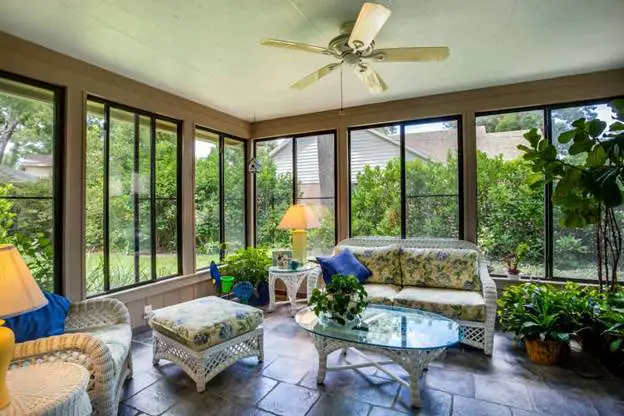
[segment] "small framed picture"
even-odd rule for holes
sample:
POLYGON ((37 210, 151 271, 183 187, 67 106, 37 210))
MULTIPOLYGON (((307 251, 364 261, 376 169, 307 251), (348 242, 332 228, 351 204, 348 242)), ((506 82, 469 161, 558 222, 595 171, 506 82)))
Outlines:
POLYGON ((273 258, 273 266, 286 269, 289 267, 289 262, 292 258, 292 250, 278 249, 280 250, 274 250, 272 254, 273 258))

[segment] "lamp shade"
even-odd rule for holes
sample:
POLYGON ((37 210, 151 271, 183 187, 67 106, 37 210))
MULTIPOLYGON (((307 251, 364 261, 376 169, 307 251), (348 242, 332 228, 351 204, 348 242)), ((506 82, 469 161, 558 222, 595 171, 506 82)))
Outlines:
POLYGON ((12 245, 0 245, 0 318, 7 318, 27 312, 35 310, 46 305, 48 302, 16 248, 12 245))
POLYGON ((289 207, 289 208, 280 222, 277 228, 282 229, 295 229, 302 230, 314 228, 318 228, 320 226, 320 222, 313 212, 306 206, 302 204, 295 204, 289 207))

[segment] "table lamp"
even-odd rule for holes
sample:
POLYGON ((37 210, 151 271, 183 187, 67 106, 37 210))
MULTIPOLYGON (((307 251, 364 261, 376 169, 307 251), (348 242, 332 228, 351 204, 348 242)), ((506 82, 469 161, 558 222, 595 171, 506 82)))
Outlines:
POLYGON ((306 248, 307 236, 307 229, 318 228, 320 224, 318 219, 308 207, 302 204, 295 204, 289 207, 289 208, 280 222, 277 228, 282 229, 288 229, 292 230, 292 236, 293 258, 303 264, 307 261, 307 252, 306 248))
POLYGON ((4 322, 1 318, 7 318, 38 309, 44 306, 48 303, 18 251, 13 245, 0 245, 0 410, 6 407, 11 403, 6 381, 9 364, 13 356, 15 341, 15 336, 11 329, 4 326, 4 322))

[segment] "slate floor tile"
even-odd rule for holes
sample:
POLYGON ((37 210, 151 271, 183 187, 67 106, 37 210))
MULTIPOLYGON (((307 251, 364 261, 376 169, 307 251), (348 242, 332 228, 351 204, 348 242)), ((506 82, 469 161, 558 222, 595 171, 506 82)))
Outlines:
POLYGON ((365 403, 359 402, 341 395, 338 396, 326 394, 322 395, 306 416, 356 416, 367 415, 371 406, 365 403))
POLYGON ((158 415, 164 412, 183 398, 173 392, 165 380, 160 380, 133 396, 124 403, 149 415, 158 415))
POLYGON ((523 384, 517 382, 504 380, 495 379, 491 377, 479 375, 475 375, 475 396, 477 399, 510 406, 526 410, 533 410, 527 389, 523 384))
POLYGON ((272 378, 277 380, 294 384, 298 383, 312 368, 312 363, 288 357, 277 357, 263 372, 264 376, 272 378))
POLYGON ((390 409, 386 408, 378 407, 374 406, 369 414, 369 416, 405 416, 409 415, 409 413, 405 413, 390 409))
POLYGON ((402 412, 409 413, 414 413, 423 416, 449 416, 451 413, 453 397, 451 394, 445 392, 429 389, 421 389, 420 396, 421 400, 421 404, 420 408, 412 408, 411 403, 411 394, 410 390, 403 386, 395 403, 394 408, 402 412))
POLYGON ((424 378, 424 385, 428 388, 434 389, 473 398, 475 397, 475 383, 473 374, 463 371, 450 370, 443 368, 430 367, 424 378))
POLYGON ((284 383, 280 383, 263 399, 258 404, 258 408, 280 415, 290 416, 293 415, 303 415, 312 407, 319 397, 319 392, 302 387, 284 383))
POLYGON ((501 405, 460 396, 455 396, 453 404, 453 416, 511 416, 511 412, 510 408, 501 405))

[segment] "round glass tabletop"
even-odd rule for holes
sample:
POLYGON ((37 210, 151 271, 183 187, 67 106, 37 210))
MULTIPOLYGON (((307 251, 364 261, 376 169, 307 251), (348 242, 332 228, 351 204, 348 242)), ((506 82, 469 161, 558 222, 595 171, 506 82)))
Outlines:
POLYGON ((268 270, 273 273, 293 273, 310 271, 311 270, 319 266, 313 263, 309 263, 298 267, 298 268, 294 269, 286 268, 282 268, 275 266, 270 266, 269 265, 268 270))
POLYGON ((321 323, 313 311, 306 307, 298 312, 295 317, 297 323, 304 329, 317 335, 328 337, 345 341, 373 346, 400 349, 432 349, 449 347, 461 341, 462 337, 459 324, 450 319, 435 313, 414 309, 372 304, 367 307, 363 314, 361 324, 352 329, 345 328, 332 323, 321 323))

